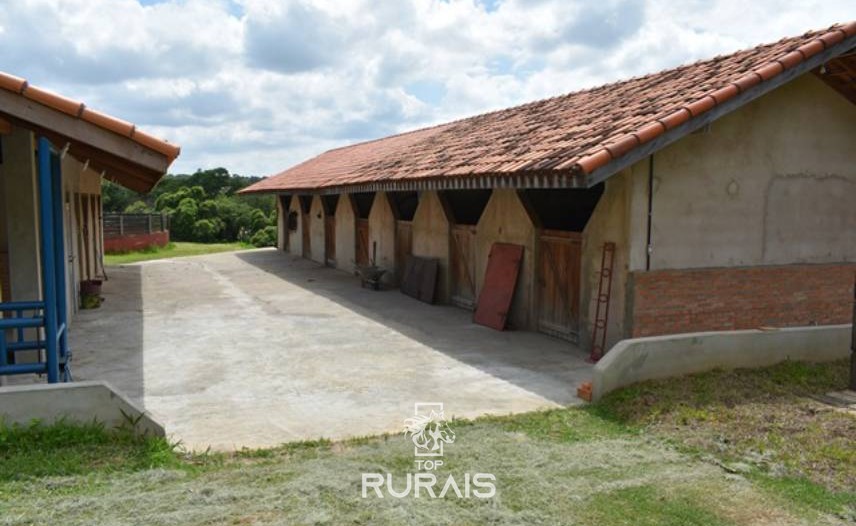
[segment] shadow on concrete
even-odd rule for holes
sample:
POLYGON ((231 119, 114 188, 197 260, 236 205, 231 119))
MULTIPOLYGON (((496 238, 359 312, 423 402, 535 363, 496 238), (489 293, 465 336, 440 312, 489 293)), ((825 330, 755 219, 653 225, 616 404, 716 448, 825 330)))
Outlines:
POLYGON ((450 357, 554 402, 564 405, 575 401, 576 386, 591 379, 592 365, 586 362, 587 354, 571 343, 530 331, 498 331, 471 323, 472 313, 456 307, 426 304, 404 295, 397 288, 378 291, 360 287, 360 280, 348 272, 323 266, 314 262, 276 250, 270 249, 234 253, 236 257, 257 268, 299 287, 326 298, 356 313, 450 357))
POLYGON ((70 333, 70 343, 73 354, 71 371, 75 381, 98 380, 107 382, 139 406, 144 408, 144 330, 142 268, 138 266, 107 267, 108 280, 104 282, 102 289, 103 304, 98 309, 80 310, 74 318, 70 333))

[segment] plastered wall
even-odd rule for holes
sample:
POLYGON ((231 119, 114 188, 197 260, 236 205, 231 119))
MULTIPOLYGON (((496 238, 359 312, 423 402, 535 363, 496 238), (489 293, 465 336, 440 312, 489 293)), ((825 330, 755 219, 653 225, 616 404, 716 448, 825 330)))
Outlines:
POLYGON ((355 263, 355 215, 350 196, 346 194, 342 194, 338 201, 335 214, 335 219, 336 267, 347 272, 353 272, 355 263))
MULTIPOLYGON (((856 106, 809 73, 714 122, 708 131, 689 135, 654 155, 654 182, 651 269, 669 269, 766 265, 772 264, 856 262, 856 106)), ((633 220, 638 225, 645 217, 647 191, 636 192, 633 220)), ((646 160, 633 168, 636 186, 646 186, 648 165, 646 160)), ((644 257, 634 257, 634 269, 643 268, 644 257)), ((634 252, 644 256, 644 246, 634 252)))
POLYGON ((388 270, 381 281, 390 284, 394 278, 395 266, 395 218, 387 196, 385 192, 378 192, 375 196, 369 216, 369 258, 375 257, 375 265, 388 270), (373 251, 376 246, 376 255, 373 251))
POLYGON ((436 294, 438 303, 448 303, 450 299, 450 244, 449 240, 450 230, 450 224, 436 191, 425 191, 420 194, 419 203, 412 224, 413 255, 417 256, 437 259, 439 263, 436 294))
POLYGON ((536 233, 534 225, 518 196, 516 191, 511 189, 495 189, 477 225, 476 242, 476 273, 475 280, 478 294, 483 286, 490 250, 493 244, 497 242, 511 243, 524 246, 524 254, 509 318, 509 322, 512 327, 520 329, 535 329, 535 321, 532 311, 534 290, 535 246, 536 233))
POLYGON ((310 209, 310 223, 309 221, 311 259, 316 262, 323 264, 325 263, 325 244, 324 221, 324 215, 322 202, 320 196, 317 195, 313 197, 310 209))
POLYGON ((605 350, 626 336, 626 293, 629 257, 628 210, 630 203, 629 182, 631 178, 627 170, 607 180, 604 192, 583 232, 581 271, 581 295, 580 345, 586 350, 590 350, 596 311, 597 294, 600 280, 603 255, 603 247, 606 242, 615 242, 615 248, 605 350))

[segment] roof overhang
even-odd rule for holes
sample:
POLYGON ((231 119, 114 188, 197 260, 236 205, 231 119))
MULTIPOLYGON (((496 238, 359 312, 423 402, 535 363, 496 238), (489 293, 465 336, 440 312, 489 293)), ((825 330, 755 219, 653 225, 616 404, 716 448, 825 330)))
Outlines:
MULTIPOLYGON (((791 81, 800 76, 813 71, 820 75, 821 66, 839 57, 851 55, 856 47, 856 34, 839 42, 770 78, 765 80, 727 100, 718 103, 709 110, 691 118, 682 124, 670 129, 652 140, 634 148, 623 155, 614 159, 585 175, 587 187, 594 186, 626 168, 647 157, 687 135, 706 126, 750 102, 791 81)), ((850 90, 855 90, 851 85, 850 90)))
POLYGON ((166 172, 171 162, 168 157, 137 142, 91 123, 54 109, 12 92, 0 89, 0 117, 14 125, 23 127, 46 137, 58 148, 68 147, 68 152, 82 162, 87 162, 93 170, 104 173, 106 178, 137 192, 149 192, 166 172))

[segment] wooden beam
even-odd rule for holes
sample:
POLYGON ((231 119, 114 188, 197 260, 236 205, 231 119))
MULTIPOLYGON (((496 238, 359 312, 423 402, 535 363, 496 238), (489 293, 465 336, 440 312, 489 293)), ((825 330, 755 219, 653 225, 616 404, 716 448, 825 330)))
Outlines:
POLYGON ((0 135, 9 135, 12 131, 12 123, 9 121, 0 117, 0 135))
POLYGON ((167 157, 132 140, 83 120, 50 108, 15 93, 0 89, 0 106, 5 114, 30 124, 49 129, 72 140, 84 143, 115 156, 129 160, 133 163, 164 174, 170 164, 167 157))

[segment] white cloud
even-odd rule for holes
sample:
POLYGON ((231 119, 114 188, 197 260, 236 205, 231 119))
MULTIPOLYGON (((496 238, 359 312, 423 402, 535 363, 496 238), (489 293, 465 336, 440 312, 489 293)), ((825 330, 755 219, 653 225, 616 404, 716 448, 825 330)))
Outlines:
POLYGON ((5 3, 0 13, 0 68, 135 123, 182 146, 182 155, 173 168, 179 172, 221 165, 239 173, 264 175, 276 172, 327 148, 530 101, 657 70, 841 22, 853 15, 848 1, 651 0, 602 0, 593 3, 582 0, 390 0, 386 2, 323 0, 164 0, 143 5, 134 0, 25 0, 5 3))

